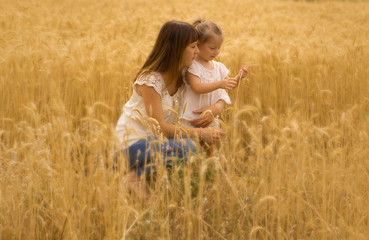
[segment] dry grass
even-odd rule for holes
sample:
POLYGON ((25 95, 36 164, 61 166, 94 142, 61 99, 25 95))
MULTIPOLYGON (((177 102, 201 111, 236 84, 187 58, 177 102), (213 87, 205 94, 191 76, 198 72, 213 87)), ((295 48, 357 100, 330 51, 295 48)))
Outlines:
POLYGON ((369 3, 234 0, 201 2, 195 1, 103 1, 90 0, 68 1, 7 1, 0 1, 0 239, 368 239, 369 233, 369 61, 369 3), (187 166, 177 166, 169 173, 159 169, 158 178, 151 187, 153 197, 150 202, 137 202, 125 189, 122 183, 125 167, 114 170, 111 149, 115 146, 114 127, 123 105, 130 98, 132 80, 153 45, 158 30, 165 21, 173 19, 191 21, 199 17, 215 20, 223 27, 226 38, 220 58, 235 75, 243 63, 251 64, 249 76, 231 96, 234 104, 222 113, 228 135, 221 145, 217 157, 195 156, 187 166))

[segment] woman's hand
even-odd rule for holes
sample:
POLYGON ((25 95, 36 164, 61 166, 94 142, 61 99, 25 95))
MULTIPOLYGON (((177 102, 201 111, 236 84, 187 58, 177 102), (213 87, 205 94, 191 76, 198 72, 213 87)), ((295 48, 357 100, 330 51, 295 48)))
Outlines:
MULTIPOLYGON (((203 128, 201 129, 202 135, 202 140, 209 144, 220 141, 220 139, 224 137, 225 135, 225 134, 224 130, 216 128, 212 128, 211 127, 207 128, 203 128)), ((201 133, 200 134, 201 136, 201 133)))
POLYGON ((214 121, 215 117, 216 116, 222 111, 225 105, 225 102, 222 99, 215 103, 215 104, 208 107, 206 107, 193 111, 193 113, 196 113, 201 115, 197 118, 189 121, 194 127, 206 127, 211 123, 214 121))
POLYGON ((200 116, 197 118, 189 121, 193 126, 198 127, 206 127, 213 122, 215 118, 213 114, 212 110, 208 109, 211 107, 206 107, 201 109, 193 111, 193 113, 200 113, 200 116))

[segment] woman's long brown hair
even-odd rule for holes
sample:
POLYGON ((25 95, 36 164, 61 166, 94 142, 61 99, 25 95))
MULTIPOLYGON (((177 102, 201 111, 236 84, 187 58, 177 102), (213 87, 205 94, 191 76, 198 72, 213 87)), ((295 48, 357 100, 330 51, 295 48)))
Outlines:
POLYGON ((182 77, 182 73, 180 67, 182 61, 182 57, 185 49, 189 44, 198 40, 198 34, 195 28, 191 25, 185 22, 179 21, 169 21, 163 25, 160 31, 153 49, 148 57, 146 61, 138 73, 136 77, 143 75, 149 74, 152 72, 157 72, 161 73, 168 72, 168 81, 166 85, 170 84, 174 81, 176 81, 176 86, 180 86, 183 82, 182 77))

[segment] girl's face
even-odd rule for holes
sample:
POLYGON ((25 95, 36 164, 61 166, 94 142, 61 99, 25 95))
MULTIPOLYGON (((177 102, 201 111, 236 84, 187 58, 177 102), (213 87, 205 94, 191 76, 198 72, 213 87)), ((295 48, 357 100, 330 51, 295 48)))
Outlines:
POLYGON ((189 67, 192 63, 193 61, 196 57, 199 52, 199 50, 197 46, 197 40, 196 42, 190 43, 185 49, 183 53, 182 60, 181 68, 186 67, 186 66, 189 67))
POLYGON ((208 40, 204 43, 199 43, 198 47, 200 51, 199 53, 199 57, 206 61, 210 61, 214 59, 220 52, 220 49, 223 42, 223 36, 214 35, 208 40))

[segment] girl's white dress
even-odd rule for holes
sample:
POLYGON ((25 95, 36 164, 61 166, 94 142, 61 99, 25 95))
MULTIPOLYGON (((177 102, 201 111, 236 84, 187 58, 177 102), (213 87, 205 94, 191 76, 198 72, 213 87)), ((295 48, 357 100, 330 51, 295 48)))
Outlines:
MULTIPOLYGON (((199 117, 200 114, 193 113, 194 110, 196 110, 213 105, 220 100, 224 100, 227 104, 231 104, 230 97, 224 89, 217 89, 209 93, 203 94, 198 94, 193 91, 189 84, 185 81, 186 85, 184 95, 184 105, 185 109, 182 109, 181 122, 184 127, 193 127, 188 121, 199 117)), ((192 65, 189 67, 188 71, 193 74, 199 77, 201 83, 209 83, 218 81, 222 80, 228 76, 229 71, 224 64, 219 62, 213 61, 214 69, 210 70, 201 65, 198 61, 194 60, 192 65)), ((211 126, 215 127, 219 127, 215 120, 211 126)), ((215 117, 218 118, 218 116, 215 117)))
POLYGON ((165 121, 169 123, 175 124, 176 118, 176 113, 172 111, 178 111, 179 109, 181 97, 184 89, 184 85, 181 86, 176 93, 172 96, 169 94, 165 83, 161 75, 161 74, 153 72, 149 75, 139 77, 133 84, 133 93, 128 102, 124 105, 122 113, 117 123, 115 131, 121 143, 122 148, 128 147, 137 141, 152 135, 154 129, 152 129, 153 123, 149 118, 142 97, 137 93, 136 88, 137 85, 145 85, 154 88, 157 93, 161 96, 163 112, 165 121))

